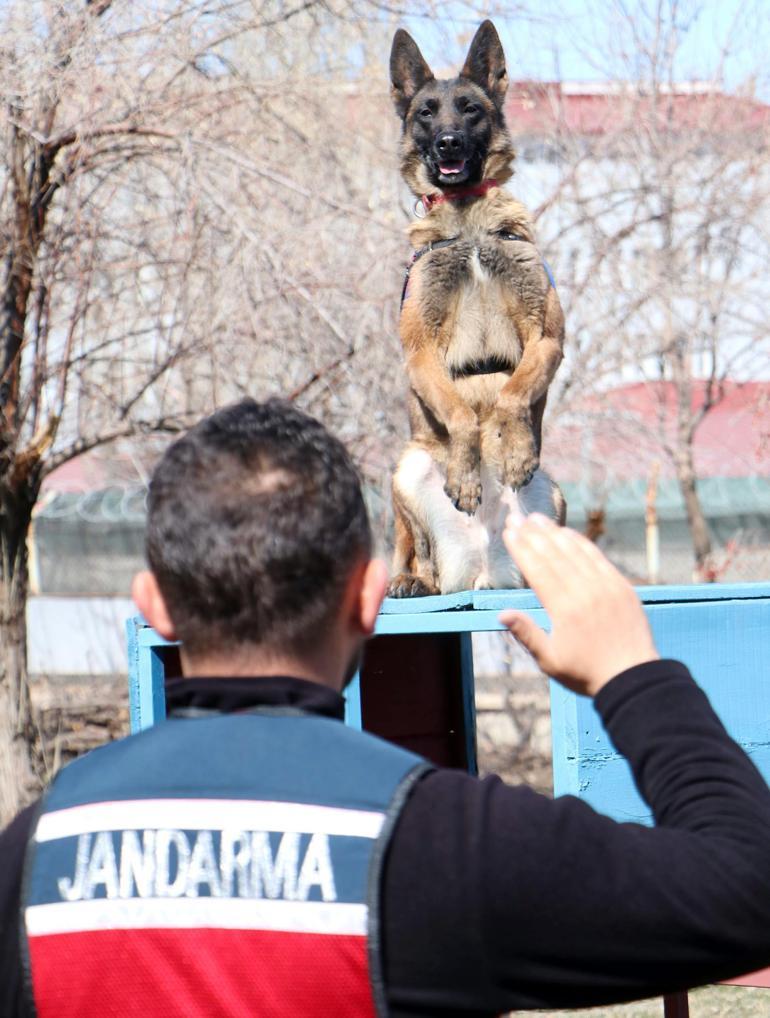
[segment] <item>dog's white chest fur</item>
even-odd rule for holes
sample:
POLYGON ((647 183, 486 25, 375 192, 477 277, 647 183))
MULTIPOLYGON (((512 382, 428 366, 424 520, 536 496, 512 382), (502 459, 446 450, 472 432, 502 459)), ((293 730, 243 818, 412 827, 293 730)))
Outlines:
POLYGON ((438 575, 438 584, 442 594, 468 589, 509 589, 523 586, 522 577, 503 545, 502 535, 507 515, 512 512, 524 515, 537 511, 552 515, 551 480, 539 470, 526 488, 516 492, 505 486, 482 465, 482 503, 473 517, 457 510, 444 492, 445 476, 427 451, 413 447, 402 456, 394 480, 398 489, 423 528, 430 535, 432 556, 438 575))
POLYGON ((470 263, 473 278, 476 283, 481 284, 485 283, 490 279, 489 275, 482 266, 480 261, 478 248, 474 248, 471 256, 470 263))

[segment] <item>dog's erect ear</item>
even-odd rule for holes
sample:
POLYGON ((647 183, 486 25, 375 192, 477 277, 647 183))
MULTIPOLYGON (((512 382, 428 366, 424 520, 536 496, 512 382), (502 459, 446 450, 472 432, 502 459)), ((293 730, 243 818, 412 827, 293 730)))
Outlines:
POLYGON ((481 24, 472 42, 460 76, 469 79, 482 88, 493 101, 501 111, 508 84, 504 52, 497 32, 492 22, 487 20, 481 24))
POLYGON ((397 112, 403 120, 406 116, 412 98, 427 82, 433 80, 434 76, 413 39, 405 30, 399 29, 394 36, 390 59, 391 93, 397 112))

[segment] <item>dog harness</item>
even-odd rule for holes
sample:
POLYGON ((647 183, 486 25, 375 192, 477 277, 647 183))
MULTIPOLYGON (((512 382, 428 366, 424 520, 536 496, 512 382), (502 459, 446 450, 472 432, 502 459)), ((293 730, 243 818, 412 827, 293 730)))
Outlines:
POLYGON ((288 708, 264 708, 244 713, 170 719, 145 732, 101 748, 65 767, 46 795, 29 845, 22 901, 22 956, 25 960, 28 990, 38 1018, 100 1018, 111 1013, 140 1018, 240 1018, 260 1014, 276 1018, 385 1015, 386 1009, 379 950, 379 889, 382 863, 395 821, 415 781, 429 768, 419 757, 330 719, 288 708))
POLYGON ((409 282, 411 271, 415 263, 426 254, 430 252, 451 245, 459 239, 459 235, 454 237, 438 241, 432 242, 413 252, 410 261, 407 263, 400 302, 400 309, 402 309, 408 294, 409 282))
MULTIPOLYGON (((432 251, 451 245, 461 238, 457 235, 447 239, 431 242, 414 252, 406 267, 400 302, 401 310, 408 295, 410 275, 413 267, 418 260, 432 251)), ((507 240, 515 240, 530 243, 527 237, 504 230, 500 235, 507 240)), ((542 263, 548 279, 551 286, 556 289, 555 279, 551 269, 546 260, 542 258, 542 263)))

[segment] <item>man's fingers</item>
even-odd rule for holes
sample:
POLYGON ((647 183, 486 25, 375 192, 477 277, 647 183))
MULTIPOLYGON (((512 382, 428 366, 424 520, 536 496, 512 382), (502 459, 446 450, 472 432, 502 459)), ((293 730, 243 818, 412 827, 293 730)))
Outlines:
POLYGON ((511 526, 507 524, 503 534, 504 544, 525 578, 547 609, 549 602, 558 597, 562 589, 569 563, 557 561, 563 553, 554 547, 553 536, 544 526, 529 520, 520 526, 511 526))
POLYGON ((518 524, 515 520, 507 519, 504 540, 509 551, 515 559, 529 581, 539 573, 547 584, 549 575, 558 577, 558 589, 565 589, 567 584, 582 589, 587 583, 610 582, 620 575, 598 548, 582 535, 566 527, 559 527, 546 518, 533 513, 524 523, 518 524))
POLYGON ((592 573, 600 572, 605 575, 613 574, 618 572, 598 547, 581 533, 565 527, 560 529, 553 537, 569 554, 579 568, 588 570, 592 573))
POLYGON ((604 557, 580 535, 533 515, 517 527, 515 519, 505 526, 505 543, 550 617, 553 628, 549 636, 522 612, 505 612, 499 617, 515 638, 531 653, 542 670, 575 691, 593 696, 614 676, 634 665, 654 659, 658 656, 643 609, 632 587, 604 557))
POLYGON ((514 611, 504 611, 499 615, 499 620, 533 657, 541 669, 546 672, 550 672, 550 652, 548 635, 526 614, 514 611))

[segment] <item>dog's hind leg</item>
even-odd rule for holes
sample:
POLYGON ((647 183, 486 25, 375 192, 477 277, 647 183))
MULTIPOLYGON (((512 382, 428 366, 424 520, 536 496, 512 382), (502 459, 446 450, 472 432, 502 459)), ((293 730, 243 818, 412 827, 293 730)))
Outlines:
POLYGON ((428 537, 416 521, 410 515, 399 494, 398 487, 394 479, 393 490, 393 498, 395 541, 393 564, 393 575, 388 590, 388 596, 395 597, 425 596, 438 593, 434 566, 431 558, 430 543, 428 537))
POLYGON ((494 525, 489 527, 489 548, 490 576, 493 586, 501 588, 515 588, 527 585, 526 580, 521 574, 505 548, 502 537, 506 517, 509 513, 522 518, 536 512, 546 516, 561 526, 566 522, 566 502, 560 488, 547 473, 538 468, 529 484, 516 491, 508 487, 501 496, 501 513, 494 525))
MULTIPOLYGON (((483 527, 476 519, 456 509, 444 490, 445 474, 430 453, 420 445, 412 444, 406 449, 399 462, 393 481, 394 501, 400 508, 405 522, 410 526, 414 547, 414 565, 406 574, 407 578, 417 575, 424 584, 426 574, 432 578, 432 585, 443 594, 472 588, 482 569, 487 541, 483 527)), ((399 566, 409 565, 403 554, 399 566)), ((393 582, 390 591, 397 597, 393 582)), ((400 596, 410 596, 408 590, 400 596)))
POLYGON ((534 512, 547 516, 559 525, 564 525, 566 518, 566 502, 560 488, 552 478, 544 471, 538 468, 530 484, 518 490, 515 494, 520 509, 524 517, 534 512))

